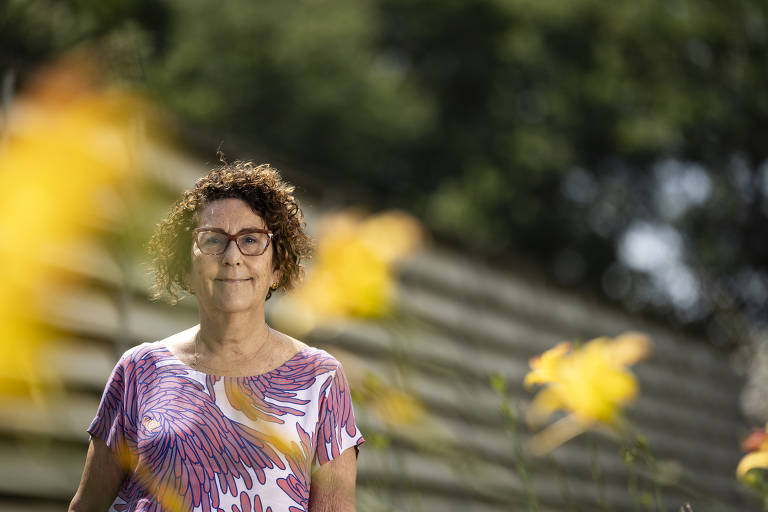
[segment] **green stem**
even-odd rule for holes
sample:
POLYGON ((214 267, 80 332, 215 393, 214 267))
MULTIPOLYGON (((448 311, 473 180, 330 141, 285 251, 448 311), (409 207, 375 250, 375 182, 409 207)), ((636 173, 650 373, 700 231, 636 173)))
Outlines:
POLYGON ((640 454, 642 455, 651 473, 654 490, 654 496, 656 508, 659 512, 663 512, 662 495, 658 466, 655 457, 651 451, 647 442, 643 436, 637 436, 635 442, 640 454))
POLYGON ((590 446, 592 458, 592 474, 593 480, 598 484, 598 503, 603 511, 611 511, 613 510, 607 499, 607 493, 605 481, 599 459, 599 450, 596 442, 593 436, 590 436, 590 446))
POLYGON ((527 466, 521 437, 519 416, 516 412, 512 410, 507 393, 505 384, 500 376, 496 376, 491 379, 492 385, 502 400, 501 409, 504 417, 506 429, 513 441, 513 450, 516 468, 521 478, 526 497, 529 512, 539 512, 539 507, 538 500, 532 485, 529 472, 527 466))
POLYGON ((628 480, 627 484, 628 486, 628 492, 632 501, 632 508, 633 512, 638 512, 638 499, 639 501, 638 488, 637 475, 634 469, 634 453, 631 447, 628 447, 624 449, 623 459, 627 468, 628 480))
POLYGON ((534 512, 538 512, 539 508, 538 499, 532 486, 529 472, 526 463, 520 432, 520 424, 517 413, 513 412, 508 403, 504 403, 504 408, 509 424, 513 439, 516 466, 521 477, 525 491, 529 511, 534 512))
POLYGON ((561 492, 564 503, 566 505, 569 512, 579 512, 579 509, 573 501, 567 471, 553 456, 549 455, 547 460, 556 468, 561 484, 561 492))

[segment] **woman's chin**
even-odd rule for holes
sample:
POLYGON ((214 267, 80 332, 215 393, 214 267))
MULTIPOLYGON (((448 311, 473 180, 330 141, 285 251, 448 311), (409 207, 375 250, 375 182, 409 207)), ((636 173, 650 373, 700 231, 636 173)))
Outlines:
POLYGON ((222 313, 238 313, 256 310, 260 304, 263 305, 264 301, 257 301, 242 296, 236 297, 218 296, 220 297, 214 297, 210 304, 211 307, 205 309, 222 313))
POLYGON ((238 304, 222 304, 217 307, 216 310, 217 311, 224 314, 230 314, 241 313, 253 310, 253 308, 245 306, 238 304))

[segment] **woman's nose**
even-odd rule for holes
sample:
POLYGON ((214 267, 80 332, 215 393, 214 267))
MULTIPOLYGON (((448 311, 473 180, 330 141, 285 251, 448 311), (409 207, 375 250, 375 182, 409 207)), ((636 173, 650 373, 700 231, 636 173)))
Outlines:
POLYGON ((237 265, 241 263, 242 255, 240 250, 235 241, 230 240, 222 255, 222 259, 223 263, 233 265, 237 265))

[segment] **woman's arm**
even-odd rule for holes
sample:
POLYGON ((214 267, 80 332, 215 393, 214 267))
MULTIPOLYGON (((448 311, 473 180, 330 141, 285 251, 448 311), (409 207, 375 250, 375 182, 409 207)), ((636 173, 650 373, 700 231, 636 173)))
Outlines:
POLYGON ((80 483, 77 491, 69 506, 69 512, 104 512, 110 507, 126 475, 119 462, 112 451, 103 440, 97 437, 92 437, 87 454, 85 465, 80 483))
POLYGON ((355 447, 350 447, 337 457, 316 468, 312 475, 309 502, 309 512, 355 512, 356 451, 355 447))

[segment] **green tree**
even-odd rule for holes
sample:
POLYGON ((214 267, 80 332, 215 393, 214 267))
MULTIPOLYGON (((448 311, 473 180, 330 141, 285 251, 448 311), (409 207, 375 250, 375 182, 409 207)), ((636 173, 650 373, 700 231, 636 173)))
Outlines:
POLYGON ((768 213, 768 164, 764 141, 768 102, 762 91, 768 72, 768 4, 757 0, 723 3, 686 0, 617 1, 575 0, 566 3, 549 0, 299 0, 295 2, 230 0, 226 2, 124 0, 119 2, 11 0, 1 8, 0 53, 4 69, 26 69, 73 45, 98 39, 116 70, 142 82, 173 109, 185 125, 207 134, 211 154, 217 141, 306 171, 309 179, 349 201, 408 208, 422 218, 442 239, 502 260, 513 257, 537 263, 542 272, 565 284, 589 288, 636 308, 654 311, 707 331, 716 341, 727 342, 742 331, 744 320, 761 323, 768 293, 768 242, 762 233, 768 213), (625 249, 644 237, 654 239, 660 255, 652 262, 633 262, 625 249))

